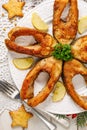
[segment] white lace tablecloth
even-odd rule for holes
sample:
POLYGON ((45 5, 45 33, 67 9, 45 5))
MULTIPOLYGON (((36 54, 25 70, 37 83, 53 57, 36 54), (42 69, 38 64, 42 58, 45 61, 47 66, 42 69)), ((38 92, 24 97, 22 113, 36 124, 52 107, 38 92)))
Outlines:
MULTIPOLYGON (((21 18, 15 17, 17 18, 14 18, 11 20, 8 19, 8 15, 7 11, 6 11, 2 8, 2 4, 6 3, 7 2, 9 1, 7 0, 1 0, 0 3, 0 80, 4 79, 11 83, 11 84, 15 84, 14 83, 11 76, 8 63, 8 51, 6 47, 5 48, 4 39, 6 38, 9 31, 12 27, 14 27, 21 18)), ((4 93, 0 92, 0 113, 1 113, 6 110, 13 110, 18 109, 19 106, 20 108, 21 103, 17 101, 14 100, 14 101, 2 94, 4 93)), ((24 0, 26 4, 25 5, 23 8, 23 12, 25 16, 27 12, 36 5, 42 2, 44 0, 24 0)), ((73 125, 74 126, 72 126, 68 129, 66 130, 72 130, 72 129, 76 130, 78 129, 77 127, 74 120, 73 119, 74 124, 71 122, 73 125)), ((64 128, 58 126, 58 129, 65 130, 64 128)), ((85 128, 82 129, 82 127, 81 130, 85 129, 83 130, 86 130, 86 126, 85 128)), ((79 129, 80 130, 80 127, 79 129)))
MULTIPOLYGON (((9 31, 9 30, 15 26, 21 18, 17 17, 16 17, 11 20, 8 19, 8 14, 6 10, 2 8, 2 4, 6 3, 7 2, 9 1, 7 0, 1 0, 0 3, 0 79, 4 79, 13 84, 13 81, 11 77, 8 63, 8 59, 7 54, 8 56, 8 51, 4 43, 4 39, 6 38, 9 31)), ((0 113, 6 109, 12 110, 18 108, 21 104, 20 102, 14 101, 10 99, 4 95, 0 92, 0 113)), ((27 12, 35 6, 42 2, 42 1, 46 1, 44 0, 24 0, 25 2, 25 6, 24 4, 23 11, 23 12, 25 16, 27 12)), ((87 1, 87 0, 84 0, 86 1, 87 1)))
MULTIPOLYGON (((7 11, 6 11, 2 8, 2 4, 6 3, 7 2, 9 1, 7 0, 1 0, 0 3, 0 80, 3 79, 4 79, 13 84, 13 81, 11 77, 9 68, 8 63, 8 58, 7 56, 8 52, 6 46, 5 48, 4 39, 6 38, 9 31, 12 27, 14 27, 21 18, 15 17, 17 18, 14 18, 11 20, 8 19, 8 15, 7 11)), ((6 109, 11 110, 18 109, 16 108, 20 107, 21 103, 14 100, 14 101, 10 99, 4 95, 2 94, 4 93, 0 92, 0 113, 4 111, 6 109)), ((30 11, 28 10, 32 8, 43 1, 44 0, 25 0, 25 6, 23 8, 23 12, 25 16, 26 14, 26 12, 30 11)))

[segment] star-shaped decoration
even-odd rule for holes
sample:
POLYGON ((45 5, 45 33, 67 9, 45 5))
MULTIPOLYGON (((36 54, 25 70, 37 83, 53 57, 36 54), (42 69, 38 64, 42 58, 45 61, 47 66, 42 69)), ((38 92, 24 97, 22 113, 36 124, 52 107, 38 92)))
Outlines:
POLYGON ((20 2, 16 0, 9 0, 9 2, 5 4, 2 5, 2 6, 6 11, 7 9, 8 15, 9 20, 10 19, 14 17, 15 16, 23 17, 22 9, 25 4, 25 2, 20 2))
POLYGON ((26 111, 23 105, 17 110, 11 111, 9 113, 12 119, 12 124, 11 125, 12 127, 19 126, 24 127, 22 128, 27 128, 28 127, 28 123, 29 119, 34 115, 31 113, 26 111))

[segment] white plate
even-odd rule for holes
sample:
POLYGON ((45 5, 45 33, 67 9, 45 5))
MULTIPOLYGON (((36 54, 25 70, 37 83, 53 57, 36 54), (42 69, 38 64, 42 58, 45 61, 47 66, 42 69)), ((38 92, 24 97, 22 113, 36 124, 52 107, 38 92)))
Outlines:
MULTIPOLYGON (((83 109, 81 108, 76 104, 74 102, 68 94, 66 94, 63 100, 59 102, 55 103, 52 102, 51 95, 49 96, 48 97, 44 102, 37 106, 40 109, 44 111, 53 112, 51 113, 65 114, 74 113, 78 113, 83 111, 83 109)), ((31 23, 31 17, 33 12, 37 12, 41 17, 44 20, 49 24, 49 33, 52 34, 52 22, 53 8, 54 0, 49 0, 51 1, 46 0, 48 1, 45 1, 41 4, 30 11, 28 13, 18 24, 18 26, 33 27, 31 23)), ((15 57, 22 57, 25 55, 16 53, 12 52, 14 53, 9 53, 8 57, 10 70, 11 72, 12 77, 15 83, 19 89, 21 88, 22 84, 23 81, 26 75, 29 71, 30 70, 21 71, 15 68, 12 62, 12 59, 15 57)), ((86 94, 86 89, 84 81, 81 76, 76 76, 73 81, 73 82, 75 85, 76 89, 80 94, 84 94, 84 91, 86 94)), ((86 16, 87 14, 87 3, 81 0, 78 0, 79 16, 79 18, 83 16, 86 16)), ((47 74, 45 77, 45 74, 41 73, 38 79, 36 80, 35 84, 36 88, 35 86, 35 92, 37 92, 39 88, 40 86, 40 88, 44 86, 43 84, 46 84, 43 82, 47 80, 47 74)), ((23 42, 25 41, 25 38, 22 38, 23 42)))

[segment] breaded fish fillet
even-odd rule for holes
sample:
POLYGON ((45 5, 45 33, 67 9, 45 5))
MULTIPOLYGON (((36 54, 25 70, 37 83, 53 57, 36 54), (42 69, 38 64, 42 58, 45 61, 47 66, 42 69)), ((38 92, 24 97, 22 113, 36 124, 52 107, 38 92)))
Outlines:
POLYGON ((44 101, 49 95, 53 89, 55 84, 59 78, 61 74, 62 70, 62 61, 60 60, 58 60, 53 57, 48 57, 50 58, 46 58, 39 61, 34 67, 26 76, 23 83, 22 87, 21 92, 20 94, 22 99, 28 99, 28 103, 30 107, 31 106, 33 107, 44 101), (42 85, 42 89, 35 97, 34 94, 32 98, 30 98, 31 96, 34 92, 34 87, 38 87, 33 85, 35 84, 34 83, 36 79, 40 73, 41 72, 47 72, 49 74, 49 78, 45 86, 43 87, 42 85))
POLYGON ((86 62, 87 64, 87 35, 86 35, 84 36, 83 36, 77 39, 71 46, 71 51, 74 57, 75 58, 83 62, 86 62))
POLYGON ((63 44, 70 44, 75 37, 77 32, 78 26, 78 11, 77 0, 55 0, 54 4, 54 8, 53 21, 53 34, 56 39, 57 39, 57 41, 63 44), (63 12, 65 8, 68 3, 70 3, 70 7, 68 15, 66 19, 66 21, 63 21, 61 18, 62 12, 63 12))
POLYGON ((78 74, 81 74, 84 78, 87 83, 87 69, 82 63, 77 60, 74 59, 70 61, 64 63, 63 72, 63 80, 68 93, 71 97, 78 105, 84 109, 86 109, 87 111, 87 100, 84 100, 84 96, 79 95, 76 91, 75 88, 75 87, 72 82, 73 77, 78 74))
POLYGON ((50 34, 43 32, 41 32, 37 30, 25 27, 16 27, 12 29, 11 29, 9 33, 8 34, 9 39, 5 39, 5 43, 6 45, 9 50, 24 54, 26 54, 34 56, 43 58, 46 57, 50 56, 57 42, 56 41, 50 34), (15 39, 20 36, 33 36, 35 40, 35 42, 33 45, 31 42, 31 44, 27 46, 19 45, 15 40, 15 39))

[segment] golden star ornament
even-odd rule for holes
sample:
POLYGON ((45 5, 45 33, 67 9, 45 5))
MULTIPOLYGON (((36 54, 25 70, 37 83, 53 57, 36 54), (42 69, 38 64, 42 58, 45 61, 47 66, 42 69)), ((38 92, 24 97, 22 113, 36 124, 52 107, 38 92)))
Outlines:
POLYGON ((20 2, 16 0, 9 0, 9 2, 5 4, 2 5, 2 6, 6 11, 7 9, 8 15, 9 20, 10 19, 14 17, 15 16, 23 17, 22 9, 25 4, 25 2, 20 2))
POLYGON ((23 105, 17 110, 11 111, 9 113, 12 119, 12 123, 11 126, 14 127, 21 126, 23 128, 27 128, 28 126, 28 122, 31 117, 33 117, 33 114, 31 113, 26 111, 23 105))

